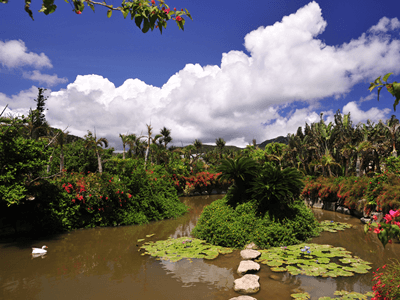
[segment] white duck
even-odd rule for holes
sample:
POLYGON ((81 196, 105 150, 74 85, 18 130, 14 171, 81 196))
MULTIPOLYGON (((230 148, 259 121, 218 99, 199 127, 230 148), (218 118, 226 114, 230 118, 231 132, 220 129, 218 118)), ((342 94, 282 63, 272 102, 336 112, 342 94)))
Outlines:
POLYGON ((44 245, 44 246, 41 247, 43 248, 32 248, 32 254, 42 254, 42 255, 47 253, 47 250, 45 250, 47 247, 48 249, 48 247, 44 245))

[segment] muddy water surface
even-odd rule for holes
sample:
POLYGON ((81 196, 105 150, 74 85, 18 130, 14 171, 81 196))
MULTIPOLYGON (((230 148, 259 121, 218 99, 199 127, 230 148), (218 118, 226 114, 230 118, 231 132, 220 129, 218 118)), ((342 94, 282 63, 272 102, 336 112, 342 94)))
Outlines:
MULTIPOLYGON (((79 230, 42 240, 18 239, 14 241, 0 242, 0 299, 111 299, 115 300, 122 299, 175 299, 179 300, 194 299, 229 299, 239 295, 233 291, 233 281, 240 277, 235 273, 240 261, 238 250, 211 261, 196 258, 191 262, 184 260, 174 263, 159 261, 138 251, 137 240, 154 233, 152 240, 163 239, 170 237, 189 236, 204 206, 223 196, 213 195, 187 198, 181 199, 192 208, 189 213, 179 219, 156 222, 142 226, 130 226, 79 230), (30 247, 48 245, 48 253, 45 257, 32 259, 30 247)), ((372 273, 342 279, 316 278, 304 276, 292 276, 285 273, 272 273, 267 265, 263 265, 259 273, 261 289, 254 297, 258 299, 276 299, 289 300, 291 291, 296 288, 310 293, 314 300, 321 296, 332 296, 335 290, 343 290, 362 292, 371 291, 372 273), (277 275, 274 281, 269 275, 277 275)), ((314 210, 315 214, 319 220, 332 220, 352 223, 354 227, 338 233, 323 233, 311 242, 344 247, 363 259, 372 262, 374 269, 388 262, 390 257, 400 259, 400 244, 388 245, 385 250, 374 235, 364 235, 362 225, 359 220, 353 217, 321 210, 314 210)))

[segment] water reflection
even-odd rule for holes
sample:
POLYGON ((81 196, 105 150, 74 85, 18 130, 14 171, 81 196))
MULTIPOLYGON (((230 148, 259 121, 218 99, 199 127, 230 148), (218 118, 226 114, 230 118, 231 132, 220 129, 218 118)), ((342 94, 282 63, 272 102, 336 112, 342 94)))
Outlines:
MULTIPOLYGON (((191 207, 189 213, 179 218, 140 226, 115 227, 80 230, 41 240, 19 239, 14 242, 0 242, 0 299, 94 299, 98 300, 107 299, 207 299, 223 300, 238 296, 233 290, 233 281, 239 277, 236 272, 240 259, 238 250, 226 255, 222 255, 215 260, 182 260, 176 263, 161 261, 147 255, 142 256, 137 241, 149 234, 155 234, 150 240, 164 239, 171 237, 189 236, 204 207, 221 196, 214 195, 181 199, 191 207), (48 245, 48 252, 45 259, 31 259, 31 245, 48 245)), ((258 299, 291 299, 290 294, 295 289, 309 292, 313 299, 324 296, 333 296, 334 290, 342 290, 364 292, 371 290, 372 273, 346 278, 316 278, 304 276, 293 276, 286 273, 273 273, 267 265, 262 265, 259 273, 261 288, 260 292, 254 296, 258 299)), ((374 270, 388 262, 390 257, 400 259, 400 244, 387 245, 385 250, 375 235, 363 233, 363 226, 358 219, 345 215, 327 211, 313 210, 319 220, 334 220, 353 224, 353 228, 337 233, 322 233, 320 237, 313 239, 313 243, 330 244, 336 247, 343 247, 365 260, 372 262, 374 270)))

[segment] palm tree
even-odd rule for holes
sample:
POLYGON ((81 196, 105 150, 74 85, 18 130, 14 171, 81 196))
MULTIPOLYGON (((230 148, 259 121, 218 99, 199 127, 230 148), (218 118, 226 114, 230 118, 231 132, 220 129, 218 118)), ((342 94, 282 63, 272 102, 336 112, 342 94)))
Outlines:
POLYGON ((219 138, 217 139, 216 140, 216 146, 218 149, 220 154, 220 158, 222 158, 222 154, 223 148, 224 148, 226 143, 224 139, 223 138, 219 138))
POLYGON ((231 200, 235 203, 241 202, 245 196, 246 190, 250 185, 250 184, 257 175, 258 165, 255 161, 250 158, 244 157, 240 157, 235 160, 228 158, 222 160, 220 165, 217 168, 217 172, 222 172, 218 177, 219 180, 233 180, 234 183, 232 191, 232 196, 231 200))
POLYGON ((151 143, 156 143, 158 139, 162 137, 162 135, 156 135, 153 139, 152 135, 152 131, 153 129, 151 125, 146 124, 148 132, 147 136, 142 136, 143 138, 147 138, 147 145, 145 157, 145 170, 147 166, 148 155, 149 156, 150 147, 151 143))
POLYGON ((332 166, 339 166, 340 168, 340 164, 336 162, 328 149, 326 149, 326 153, 318 160, 313 161, 311 164, 312 166, 316 166, 318 168, 322 168, 324 177, 325 175, 325 168, 329 169, 328 170, 329 176, 333 176, 334 175, 331 169, 332 166))
POLYGON ((172 137, 170 136, 171 132, 171 130, 166 128, 167 127, 163 127, 160 132, 160 134, 163 136, 160 139, 160 143, 161 141, 164 145, 164 148, 167 149, 167 144, 171 142, 172 141, 172 137))
POLYGON ((122 141, 123 145, 123 159, 125 159, 125 150, 127 143, 128 145, 128 140, 127 135, 121 134, 120 134, 119 135, 122 141))
POLYGON ((386 127, 389 133, 390 139, 392 143, 392 156, 397 157, 397 151, 395 145, 396 141, 396 137, 397 131, 400 127, 400 125, 399 120, 394 116, 396 115, 392 115, 390 120, 387 121, 387 125, 382 123, 382 121, 380 121, 381 124, 386 127))
POLYGON ((200 149, 201 149, 203 145, 201 141, 199 139, 195 139, 195 142, 194 140, 193 145, 196 149, 196 154, 198 154, 200 149))
POLYGON ((96 135, 93 136, 92 132, 88 130, 88 133, 85 137, 85 148, 88 149, 94 149, 96 153, 98 161, 98 165, 99 173, 102 173, 103 169, 102 171, 101 155, 100 155, 103 150, 103 145, 106 149, 108 146, 108 140, 105 138, 101 138, 97 139, 96 135))
POLYGON ((62 173, 64 169, 64 144, 66 143, 69 132, 64 130, 64 131, 57 129, 56 128, 56 133, 54 137, 50 136, 44 137, 49 140, 49 144, 46 146, 54 145, 55 147, 52 152, 50 156, 46 171, 48 174, 50 171, 50 166, 53 159, 53 157, 54 149, 59 146, 60 148, 60 173, 62 173))

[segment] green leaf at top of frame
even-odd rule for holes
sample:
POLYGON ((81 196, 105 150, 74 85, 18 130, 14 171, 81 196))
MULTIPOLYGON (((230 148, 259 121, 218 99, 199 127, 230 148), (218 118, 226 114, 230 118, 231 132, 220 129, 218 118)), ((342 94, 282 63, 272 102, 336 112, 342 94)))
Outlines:
POLYGON ((381 80, 381 76, 379 76, 376 80, 375 78, 375 82, 374 80, 375 85, 382 85, 383 84, 381 80))
POLYGON ((124 18, 126 18, 130 11, 128 10, 130 9, 122 9, 121 11, 123 15, 124 18))
POLYGON ((94 11, 92 12, 95 12, 95 8, 93 4, 89 2, 87 3, 89 7, 94 11))
POLYGON ((394 74, 392 73, 386 73, 388 74, 384 75, 383 80, 384 82, 388 82, 387 81, 390 75, 394 74))
POLYGON ((375 83, 371 82, 369 88, 368 88, 370 92, 376 87, 375 83))
POLYGON ((383 87, 384 86, 378 88, 378 94, 377 92, 378 96, 378 100, 379 102, 380 92, 383 87))

